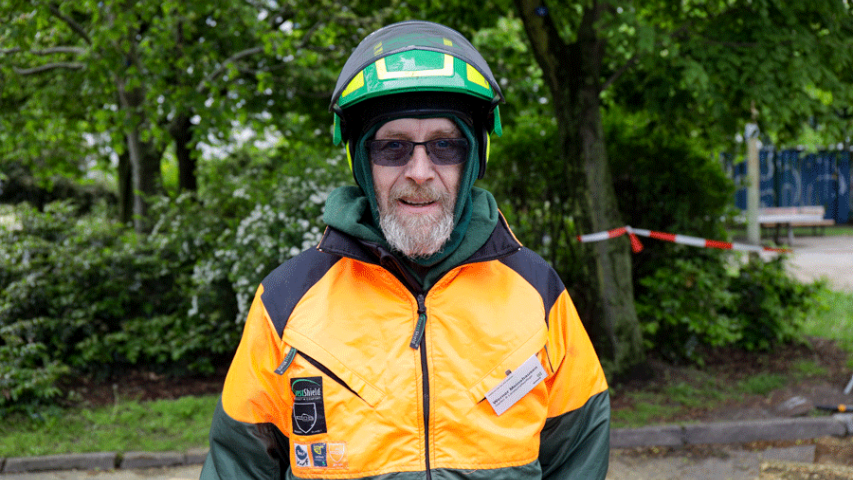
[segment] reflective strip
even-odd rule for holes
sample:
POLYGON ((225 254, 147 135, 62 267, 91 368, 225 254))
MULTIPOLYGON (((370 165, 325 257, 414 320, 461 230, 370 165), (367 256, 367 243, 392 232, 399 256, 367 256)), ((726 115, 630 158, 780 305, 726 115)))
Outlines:
POLYGON ((341 98, 345 97, 356 90, 364 86, 365 82, 364 81, 364 72, 362 71, 357 74, 342 93, 341 98))
POLYGON ((444 54, 444 68, 438 69, 411 71, 389 72, 388 73, 384 58, 380 59, 376 61, 377 77, 380 80, 407 78, 429 77, 436 76, 453 76, 454 72, 454 63, 452 55, 444 54))
POLYGON ((468 80, 472 82, 485 88, 490 90, 490 87, 486 81, 483 75, 479 73, 476 69, 469 64, 466 64, 466 72, 468 80))
POLYGON ((353 164, 352 155, 350 149, 350 143, 352 142, 346 142, 346 151, 348 164, 351 171, 353 170, 353 164))

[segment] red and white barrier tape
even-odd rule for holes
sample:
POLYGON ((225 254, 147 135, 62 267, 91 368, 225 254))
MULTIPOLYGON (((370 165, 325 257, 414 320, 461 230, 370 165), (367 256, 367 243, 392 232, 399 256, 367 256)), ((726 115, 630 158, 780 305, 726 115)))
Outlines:
POLYGON ((683 235, 652 231, 625 226, 607 231, 577 236, 579 242, 596 242, 618 237, 627 234, 630 238, 632 250, 635 254, 643 250, 643 245, 636 236, 642 236, 687 245, 704 248, 726 249, 750 252, 767 252, 790 253, 791 249, 765 247, 754 245, 718 241, 683 235))

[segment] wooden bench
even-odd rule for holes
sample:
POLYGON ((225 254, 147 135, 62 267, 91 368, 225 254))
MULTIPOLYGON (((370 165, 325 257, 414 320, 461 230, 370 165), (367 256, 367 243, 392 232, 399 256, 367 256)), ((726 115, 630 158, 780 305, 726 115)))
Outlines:
POLYGON ((799 207, 769 207, 759 209, 758 216, 758 222, 761 227, 766 228, 775 228, 774 241, 779 244, 779 231, 782 226, 787 226, 788 234, 788 241, 789 245, 793 243, 793 227, 812 227, 815 234, 817 233, 817 228, 822 228, 836 224, 833 219, 824 219, 826 209, 822 206, 801 206, 799 207))

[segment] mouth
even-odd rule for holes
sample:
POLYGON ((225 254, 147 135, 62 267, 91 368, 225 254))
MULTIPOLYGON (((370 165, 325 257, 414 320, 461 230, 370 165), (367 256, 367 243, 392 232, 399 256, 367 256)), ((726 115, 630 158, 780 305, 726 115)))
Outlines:
POLYGON ((397 200, 407 206, 422 207, 431 205, 437 202, 435 200, 431 200, 409 199, 401 198, 397 200))

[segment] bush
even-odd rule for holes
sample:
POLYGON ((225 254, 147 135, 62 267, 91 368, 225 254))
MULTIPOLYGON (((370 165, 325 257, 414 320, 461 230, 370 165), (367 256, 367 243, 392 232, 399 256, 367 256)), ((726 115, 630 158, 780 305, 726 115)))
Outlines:
POLYGON ((294 175, 295 166, 267 159, 276 157, 260 152, 237 151, 235 161, 207 164, 218 177, 198 194, 184 194, 174 199, 162 198, 153 202, 155 228, 149 235, 138 235, 114 220, 103 204, 83 216, 70 202, 47 203, 42 213, 24 203, 11 210, 21 228, 0 227, 0 415, 16 410, 33 410, 53 401, 62 392, 55 386, 62 376, 73 373, 103 377, 133 367, 180 375, 189 372, 212 372, 215 360, 229 356, 237 346, 253 295, 263 277, 282 262, 319 241, 322 208, 328 193, 346 177, 339 160, 306 159, 294 175))
POLYGON ((804 285, 788 276, 784 268, 784 256, 768 261, 757 259, 741 264, 724 263, 720 257, 716 262, 706 259, 676 259, 672 265, 659 268, 654 274, 639 280, 644 287, 643 294, 637 297, 637 311, 641 319, 646 348, 674 361, 687 360, 701 362, 702 347, 735 346, 749 351, 770 349, 776 345, 798 339, 802 323, 816 307, 817 284, 804 285))
POLYGON ((103 207, 93 214, 78 217, 72 204, 65 201, 48 204, 43 214, 24 204, 14 211, 21 224, 21 229, 0 228, 0 277, 3 289, 0 295, 0 353, 2 364, 15 366, 4 372, 0 408, 8 408, 11 404, 43 401, 58 394, 52 383, 71 367, 79 371, 102 372, 114 365, 133 363, 124 350, 102 341, 130 320, 151 318, 156 314, 173 314, 180 310, 181 304, 173 287, 176 276, 167 258, 162 258, 120 224, 107 220, 103 207))

